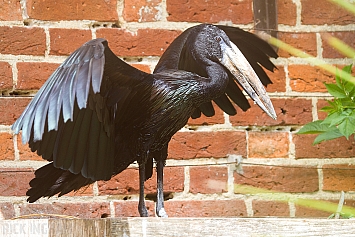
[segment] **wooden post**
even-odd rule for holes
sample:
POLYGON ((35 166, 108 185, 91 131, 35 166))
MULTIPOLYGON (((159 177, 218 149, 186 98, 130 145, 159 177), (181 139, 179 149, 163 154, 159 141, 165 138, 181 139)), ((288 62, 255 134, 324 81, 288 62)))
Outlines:
POLYGON ((15 236, 28 237, 36 236, 44 237, 95 236, 106 237, 116 236, 129 237, 157 237, 180 236, 196 237, 235 236, 241 237, 246 236, 289 236, 355 236, 355 219, 307 219, 285 218, 154 218, 150 218, 118 218, 96 219, 29 219, 7 220, 0 221, 0 236, 9 237, 15 236))

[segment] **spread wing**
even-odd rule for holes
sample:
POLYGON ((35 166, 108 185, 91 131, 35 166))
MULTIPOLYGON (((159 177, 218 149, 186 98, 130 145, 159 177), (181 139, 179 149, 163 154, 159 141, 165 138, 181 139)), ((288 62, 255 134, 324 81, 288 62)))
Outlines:
POLYGON ((144 81, 143 79, 150 75, 133 68, 115 56, 109 48, 106 39, 96 39, 88 42, 74 52, 59 66, 42 87, 12 127, 16 135, 22 130, 22 143, 29 143, 31 150, 35 151, 45 159, 53 162, 54 166, 71 172, 75 174, 81 173, 81 175, 92 180, 109 179, 114 172, 115 150, 115 119, 123 114, 129 103, 125 103, 137 92, 135 88, 144 81))
MULTIPOLYGON (((271 81, 265 72, 262 67, 272 71, 277 67, 270 61, 269 57, 277 58, 277 55, 269 44, 253 34, 235 27, 217 25, 217 27, 224 31, 232 42, 237 46, 244 55, 264 85, 270 84, 271 81)), ((185 47, 187 39, 193 32, 194 27, 192 27, 182 33, 168 48, 162 56, 155 69, 154 73, 169 69, 177 69, 189 71, 200 75, 204 77, 208 77, 206 73, 194 59, 185 47)), ((238 105, 242 110, 246 111, 250 106, 247 99, 235 81, 233 76, 229 73, 229 83, 227 87, 225 95, 215 99, 214 102, 225 112, 230 115, 235 115, 236 111, 231 101, 238 105)), ((209 102, 202 105, 194 111, 191 118, 197 118, 201 116, 201 112, 207 116, 213 116, 215 112, 211 102, 209 102)))

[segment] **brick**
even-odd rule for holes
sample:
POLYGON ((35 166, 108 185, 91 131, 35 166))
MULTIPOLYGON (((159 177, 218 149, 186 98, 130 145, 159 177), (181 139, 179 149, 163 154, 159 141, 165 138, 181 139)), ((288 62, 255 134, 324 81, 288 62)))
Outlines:
POLYGON ((5 125, 12 125, 21 114, 29 102, 31 98, 0 98, 0 115, 1 113, 0 120, 0 124, 5 125))
POLYGON ((30 186, 29 187, 29 182, 34 176, 33 169, 19 168, 1 168, 0 171, 0 192, 1 196, 25 196, 26 193, 30 186))
POLYGON ((86 20, 109 21, 117 21, 118 19, 116 1, 112 0, 84 0, 82 1, 76 0, 48 1, 30 0, 26 1, 27 13, 30 19, 35 19, 49 21, 72 20, 86 20))
POLYGON ((72 191, 69 193, 64 196, 92 196, 94 195, 93 190, 93 184, 91 184, 86 186, 85 186, 76 191, 72 191))
POLYGON ((0 5, 0 21, 17 21, 22 20, 21 4, 19 0, 8 0, 6 1, 2 1, 2 3, 0 5))
POLYGON ((9 133, 1 132, 0 133, 0 160, 14 160, 15 158, 14 154, 14 150, 13 135, 9 133))
POLYGON ((216 193, 224 193, 228 191, 227 189, 228 173, 227 167, 208 166, 206 167, 190 167, 190 188, 189 192, 196 194, 197 193, 209 194, 216 193))
POLYGON ((110 49, 118 56, 161 56, 162 54, 171 43, 181 32, 176 30, 152 29, 138 29, 136 33, 122 29, 113 29, 97 29, 97 38, 104 38, 108 40, 110 49))
POLYGON ((327 100, 318 99, 317 104, 317 109, 318 119, 322 119, 322 120, 326 118, 328 113, 326 112, 321 111, 322 108, 326 106, 329 106, 329 102, 328 104, 327 100))
POLYGON ((246 141, 245 132, 231 131, 216 131, 212 132, 179 132, 173 136, 169 144, 168 157, 172 159, 183 159, 206 158, 214 157, 215 158, 220 158, 225 157, 229 154, 237 154, 246 157, 246 141))
POLYGON ((330 98, 327 100, 323 99, 318 99, 317 102, 317 109, 318 119, 322 119, 322 120, 326 118, 328 113, 320 110, 325 106, 329 106, 329 103, 326 101, 331 100, 329 101, 333 101, 333 98, 330 98))
POLYGON ((323 168, 323 190, 328 191, 355 191, 355 175, 354 168, 355 170, 355 165, 345 164, 341 165, 325 165, 321 168, 323 168))
MULTIPOLYGON (((355 205, 355 201, 351 199, 349 200, 350 199, 345 199, 344 204, 345 205, 348 207, 353 207, 354 209, 355 205)), ((337 203, 340 201, 336 200, 333 202, 337 203)))
POLYGON ((44 55, 46 46, 46 42, 44 29, 35 27, 10 27, 4 26, 0 28, 0 53, 5 54, 22 55, 20 54, 29 55, 44 55))
POLYGON ((131 22, 153 22, 157 21, 162 20, 162 16, 163 6, 162 0, 153 0, 149 1, 143 0, 134 0, 132 1, 125 1, 124 4, 123 16, 126 21, 131 22))
POLYGON ((312 144, 316 136, 312 134, 303 135, 293 134, 293 142, 295 145, 295 159, 304 158, 340 158, 338 157, 346 158, 350 158, 355 156, 354 144, 355 144, 354 138, 351 136, 347 141, 345 137, 343 137, 329 141, 325 141, 319 144, 313 146, 312 144))
MULTIPOLYGON (((119 174, 113 177, 108 181, 98 181, 99 195, 130 195, 139 193, 139 174, 138 169, 127 169, 119 174)), ((178 192, 182 192, 184 183, 184 167, 164 167, 164 193, 178 192)), ((156 194, 156 172, 153 172, 153 177, 145 182, 145 194, 156 194)))
MULTIPOLYGON (((246 166, 247 165, 243 166, 244 175, 242 176, 236 173, 234 175, 235 184, 249 185, 254 187, 261 188, 278 192, 287 192, 291 193, 304 192, 313 192, 318 191, 318 173, 316 167, 283 167, 263 166, 259 165, 255 166, 246 166)), ((235 188, 235 193, 238 193, 238 185, 235 188)))
POLYGON ((40 214, 44 214, 48 215, 52 214, 72 216, 82 218, 99 218, 103 216, 110 216, 110 206, 108 202, 100 202, 78 203, 64 203, 54 202, 50 204, 20 204, 19 207, 20 211, 20 215, 40 214))
POLYGON ((59 64, 55 63, 35 62, 19 62, 18 64, 17 62, 18 75, 18 79, 16 87, 16 89, 23 90, 38 90, 45 82, 55 70, 55 69, 59 67, 59 64))
MULTIPOLYGON (((317 56, 317 49, 316 34, 314 33, 299 33, 279 32, 278 34, 278 38, 284 42, 292 46, 309 54, 313 56, 317 56)), ((287 57, 294 56, 287 52, 282 50, 281 49, 278 53, 280 57, 287 57)))
POLYGON ((345 58, 345 56, 337 50, 335 49, 327 43, 327 40, 329 36, 335 37, 341 40, 345 43, 349 45, 350 47, 355 48, 355 43, 353 39, 355 38, 355 32, 351 31, 342 31, 340 32, 333 32, 323 33, 321 34, 323 50, 323 57, 326 58, 345 58))
POLYGON ((285 132, 248 132, 248 158, 288 158, 289 154, 289 134, 285 132))
POLYGON ((302 24, 309 25, 322 25, 326 24, 331 25, 341 25, 352 24, 355 20, 355 16, 341 7, 335 4, 330 1, 323 1, 305 0, 301 0, 302 7, 301 16, 301 20, 302 24))
POLYGON ((293 0, 279 0, 277 1, 278 15, 278 22, 279 24, 290 25, 294 25, 296 24, 297 12, 297 8, 293 0))
POLYGON ((275 201, 254 200, 253 200, 252 202, 253 212, 253 217, 263 217, 278 216, 278 217, 282 216, 286 217, 290 216, 290 212, 288 203, 281 202, 275 201))
MULTIPOLYGON (((115 217, 140 217, 140 215, 138 211, 138 201, 129 200, 126 200, 122 201, 115 201, 114 203, 115 213, 115 217)), ((155 206, 153 201, 145 201, 146 206, 148 211, 148 215, 151 217, 154 217, 155 215, 155 206)))
POLYGON ((323 83, 330 83, 335 81, 334 75, 327 71, 318 67, 307 65, 289 65, 289 70, 290 84, 292 91, 301 92, 327 92, 326 88, 323 83))
POLYGON ((13 89, 13 82, 12 73, 12 69, 10 64, 6 62, 0 62, 0 90, 9 90, 13 89))
MULTIPOLYGON (((164 170, 164 193, 171 193, 182 192, 184 188, 184 179, 185 181, 184 172, 184 167, 165 167, 164 170)), ((145 184, 145 188, 151 193, 156 194, 156 190, 157 188, 156 184, 157 180, 156 172, 153 172, 153 173, 152 177, 148 180, 147 180, 145 184)))
POLYGON ((312 121, 312 103, 310 99, 292 98, 276 98, 271 100, 274 106, 275 111, 278 119, 274 120, 265 113, 256 105, 255 106, 251 100, 249 100, 251 107, 248 111, 244 112, 239 108, 237 108, 238 114, 235 116, 230 116, 230 121, 233 126, 265 126, 288 125, 302 125, 312 121))
POLYGON ((197 22, 216 23, 222 21, 230 21, 234 23, 243 24, 253 23, 252 0, 242 1, 233 0, 231 1, 224 0, 220 1, 212 1, 196 0, 186 1, 172 0, 167 2, 168 21, 197 22))
POLYGON ((194 119, 191 118, 189 119, 187 124, 191 126, 206 125, 220 124, 224 124, 225 120, 223 110, 221 110, 213 101, 212 103, 215 110, 215 115, 211 117, 208 117, 202 114, 201 113, 201 117, 194 119))
POLYGON ((111 178, 110 180, 106 181, 98 181, 98 185, 99 195, 125 195, 138 194, 139 192, 139 179, 138 170, 134 169, 126 169, 119 174, 111 178))
POLYGON ((50 54, 53 55, 68 55, 75 51, 76 49, 80 47, 86 42, 92 39, 90 30, 67 29, 60 29, 54 28, 56 29, 51 29, 49 30, 50 38, 50 54))
POLYGON ((18 146, 20 160, 30 160, 43 161, 43 158, 35 153, 37 152, 32 152, 27 143, 25 144, 22 143, 21 138, 21 132, 17 137, 17 148, 18 146))
POLYGON ((3 220, 10 219, 15 217, 15 212, 13 204, 10 202, 1 202, 0 205, 0 219, 3 220))
POLYGON ((167 200, 164 205, 165 209, 170 217, 246 217, 247 213, 245 204, 243 200, 178 200, 180 201, 172 200, 167 200))
POLYGON ((277 65, 277 69, 274 70, 274 72, 271 72, 267 70, 265 70, 266 74, 268 75, 272 82, 272 84, 270 84, 266 87, 266 91, 269 92, 286 92, 286 80, 285 71, 283 66, 277 65))
POLYGON ((295 217, 301 217, 305 218, 316 217, 329 217, 332 213, 330 212, 319 210, 316 209, 311 207, 302 206, 295 204, 295 217))

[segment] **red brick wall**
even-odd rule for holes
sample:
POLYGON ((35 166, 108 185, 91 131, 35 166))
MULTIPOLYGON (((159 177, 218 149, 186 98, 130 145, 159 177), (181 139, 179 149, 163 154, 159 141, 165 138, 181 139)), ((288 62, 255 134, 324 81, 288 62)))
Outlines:
MULTIPOLYGON (((25 193, 34 170, 46 163, 20 142, 20 136, 13 136, 9 127, 21 113, 33 95, 58 65, 72 52, 84 42, 96 37, 105 37, 116 54, 125 58, 135 66, 145 71, 151 71, 167 46, 186 28, 200 22, 218 23, 227 22, 248 30, 253 28, 253 17, 252 0, 240 1, 207 1, 201 0, 185 1, 171 0, 133 1, 97 0, 66 0, 60 1, 11 0, 2 2, 0 10, 0 219, 33 213, 54 213, 84 217, 117 216, 137 216, 138 173, 136 169, 128 169, 107 182, 98 182, 76 193, 60 198, 43 199, 34 205, 25 202, 25 193)), ((328 216, 328 213, 299 206, 292 202, 278 202, 240 193, 234 185, 245 184, 267 189, 277 193, 287 192, 294 197, 336 201, 341 190, 345 191, 348 205, 354 204, 355 172, 347 169, 354 168, 355 158, 354 139, 341 139, 316 146, 311 146, 314 136, 296 135, 296 131, 305 123, 325 116, 317 111, 329 97, 323 84, 334 80, 332 75, 280 50, 280 58, 274 62, 280 69, 270 76, 275 83, 267 88, 279 118, 275 121, 269 118, 255 105, 246 113, 239 111, 237 116, 227 117, 218 109, 215 117, 190 120, 188 128, 175 135, 171 141, 165 176, 165 190, 169 199, 166 203, 166 209, 170 216, 282 216, 301 217, 328 216), (230 154, 242 156, 244 160, 244 176, 238 175, 235 165, 205 165, 210 164, 226 163, 230 154)), ((343 66, 352 62, 333 50, 325 41, 325 34, 333 34, 355 47, 354 16, 324 0, 278 0, 279 38, 290 44, 330 63, 343 66)), ((155 180, 150 180, 146 183, 147 203, 150 214, 154 213, 155 180)))

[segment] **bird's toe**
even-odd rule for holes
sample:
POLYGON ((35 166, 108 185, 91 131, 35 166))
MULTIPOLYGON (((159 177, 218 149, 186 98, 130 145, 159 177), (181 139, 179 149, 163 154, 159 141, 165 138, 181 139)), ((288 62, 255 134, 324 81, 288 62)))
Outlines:
POLYGON ((141 217, 148 217, 148 211, 146 207, 144 206, 139 206, 138 209, 139 212, 141 217))
POLYGON ((167 218, 168 216, 164 208, 161 208, 161 209, 157 211, 158 218, 159 217, 167 218))

